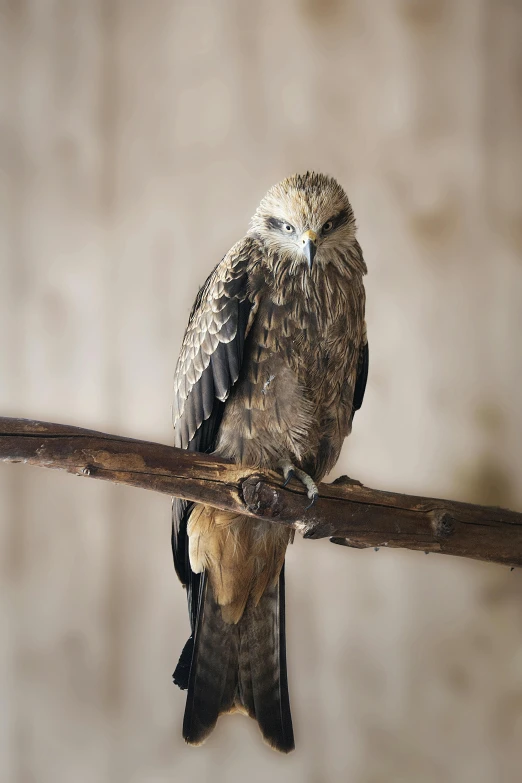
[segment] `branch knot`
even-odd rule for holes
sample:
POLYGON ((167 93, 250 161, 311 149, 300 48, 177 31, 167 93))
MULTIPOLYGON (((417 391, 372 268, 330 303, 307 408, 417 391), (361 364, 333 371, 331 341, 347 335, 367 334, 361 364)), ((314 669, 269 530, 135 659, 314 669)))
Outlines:
POLYGON ((437 509, 430 512, 432 523, 433 532, 437 538, 447 539, 454 535, 456 528, 456 524, 454 518, 446 511, 442 509, 437 509))
POLYGON ((281 513, 283 506, 277 489, 268 484, 261 476, 252 475, 245 479, 241 485, 241 490, 242 498, 249 511, 252 513, 271 518, 277 518, 281 513))

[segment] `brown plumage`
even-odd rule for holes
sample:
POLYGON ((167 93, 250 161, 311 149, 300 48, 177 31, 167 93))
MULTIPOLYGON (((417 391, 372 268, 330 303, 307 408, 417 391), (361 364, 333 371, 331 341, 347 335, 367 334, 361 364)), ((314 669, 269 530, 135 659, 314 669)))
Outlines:
MULTIPOLYGON (((364 318, 365 295, 362 279, 367 270, 357 241, 352 209, 342 188, 332 178, 309 172, 286 179, 268 191, 255 214, 248 235, 235 245, 216 267, 200 291, 192 310, 176 370, 174 404, 175 444, 183 448, 214 453, 255 468, 280 468, 287 477, 293 474, 304 482, 313 501, 316 485, 334 465, 364 394, 368 364, 368 351, 364 318)), ((175 499, 173 509, 173 547, 176 570, 187 590, 192 631, 174 675, 175 682, 188 690, 183 737, 192 744, 204 742, 222 712, 240 710, 256 719, 268 744, 284 752, 294 748, 287 684, 284 624, 284 557, 291 535, 286 528, 175 499)))

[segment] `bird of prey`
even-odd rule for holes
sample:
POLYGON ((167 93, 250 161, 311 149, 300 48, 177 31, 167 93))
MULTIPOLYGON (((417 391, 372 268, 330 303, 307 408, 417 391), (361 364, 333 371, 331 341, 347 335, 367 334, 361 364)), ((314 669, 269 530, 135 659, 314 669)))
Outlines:
MULTIPOLYGON (((279 469, 287 482, 293 477, 304 484, 311 503, 317 497, 317 484, 336 464, 344 438, 350 433, 355 412, 362 404, 368 368, 363 277, 366 267, 356 235, 353 211, 345 192, 333 178, 317 173, 290 176, 270 189, 261 201, 245 237, 232 247, 206 280, 193 305, 176 369, 173 413, 176 446, 194 451, 209 452, 255 469, 279 469)), ((187 742, 198 746, 209 736, 220 714, 238 711, 255 718, 268 745, 286 753, 294 748, 287 680, 285 638, 284 558, 292 534, 287 527, 176 499, 173 503, 172 544, 176 571, 187 592, 191 631, 174 674, 174 682, 188 691, 182 733, 187 742)))

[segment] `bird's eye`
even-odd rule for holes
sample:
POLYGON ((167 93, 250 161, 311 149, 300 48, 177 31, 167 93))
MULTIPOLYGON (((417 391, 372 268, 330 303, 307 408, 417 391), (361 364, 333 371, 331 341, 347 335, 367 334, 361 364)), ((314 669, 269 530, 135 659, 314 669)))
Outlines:
POLYGON ((283 225, 283 230, 288 233, 293 233, 294 231, 294 227, 291 225, 287 223, 286 223, 284 224, 283 225))
POLYGON ((331 220, 329 220, 323 225, 322 230, 323 233, 327 233, 331 230, 333 226, 333 221, 331 220))

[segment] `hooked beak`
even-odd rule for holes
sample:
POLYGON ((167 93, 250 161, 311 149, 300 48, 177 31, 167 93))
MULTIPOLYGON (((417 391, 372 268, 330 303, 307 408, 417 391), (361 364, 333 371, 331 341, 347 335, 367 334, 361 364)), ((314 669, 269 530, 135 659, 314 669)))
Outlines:
POLYGON ((311 270, 316 253, 318 237, 316 233, 312 230, 308 230, 303 233, 301 240, 302 250, 307 260, 309 269, 311 270))

